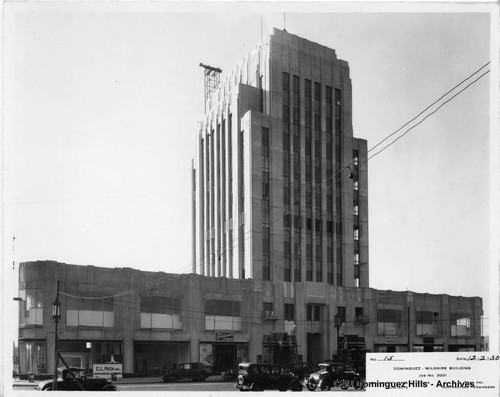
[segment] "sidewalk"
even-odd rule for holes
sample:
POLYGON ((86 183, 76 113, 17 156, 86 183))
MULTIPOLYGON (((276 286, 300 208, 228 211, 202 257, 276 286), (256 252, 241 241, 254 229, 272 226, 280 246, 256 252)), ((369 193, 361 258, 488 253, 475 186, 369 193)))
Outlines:
POLYGON ((29 382, 28 380, 14 379, 13 380, 12 385, 15 386, 27 386, 31 385, 35 388, 38 384, 41 381, 36 380, 33 382, 29 382))

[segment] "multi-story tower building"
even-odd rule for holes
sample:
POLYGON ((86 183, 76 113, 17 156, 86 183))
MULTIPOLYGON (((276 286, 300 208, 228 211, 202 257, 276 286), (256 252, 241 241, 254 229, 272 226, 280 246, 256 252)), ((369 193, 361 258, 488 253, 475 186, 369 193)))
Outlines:
POLYGON ((275 282, 315 282, 348 287, 368 287, 368 237, 367 142, 353 137, 352 120, 352 86, 347 62, 338 59, 335 50, 274 28, 273 33, 240 65, 220 83, 206 103, 204 119, 199 123, 197 158, 194 163, 194 194, 193 272, 208 276, 236 278, 250 278, 275 282))

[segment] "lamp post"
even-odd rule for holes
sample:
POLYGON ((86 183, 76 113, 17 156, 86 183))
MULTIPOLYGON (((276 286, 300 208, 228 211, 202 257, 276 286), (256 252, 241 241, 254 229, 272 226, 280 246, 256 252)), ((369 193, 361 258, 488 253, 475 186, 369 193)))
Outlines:
POLYGON ((339 354, 339 344, 338 340, 339 340, 340 327, 342 323, 342 321, 341 316, 337 313, 334 318, 335 326, 337 330, 336 350, 337 356, 338 358, 339 354))
POLYGON ((52 304, 52 317, 54 321, 55 325, 55 329, 54 352, 54 359, 55 357, 54 366, 53 390, 57 390, 57 381, 58 373, 57 369, 58 359, 58 323, 61 316, 60 312, 59 291, 59 281, 57 281, 57 292, 55 301, 52 304))

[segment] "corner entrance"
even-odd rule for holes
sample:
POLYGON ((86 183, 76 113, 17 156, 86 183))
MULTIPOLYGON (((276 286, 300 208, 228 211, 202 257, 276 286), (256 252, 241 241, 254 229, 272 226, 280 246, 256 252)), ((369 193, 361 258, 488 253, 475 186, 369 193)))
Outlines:
POLYGON ((307 333, 307 361, 310 363, 316 363, 321 361, 325 359, 322 347, 321 333, 307 333))

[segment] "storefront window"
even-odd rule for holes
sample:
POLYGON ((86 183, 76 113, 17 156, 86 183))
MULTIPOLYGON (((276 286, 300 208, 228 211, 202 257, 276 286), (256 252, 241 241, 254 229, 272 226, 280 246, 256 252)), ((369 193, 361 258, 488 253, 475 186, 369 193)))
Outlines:
POLYGON ((19 373, 23 374, 27 374, 28 372, 32 372, 35 374, 40 374, 47 373, 46 350, 46 346, 45 342, 34 342, 36 341, 25 342, 21 341, 19 344, 19 373))

